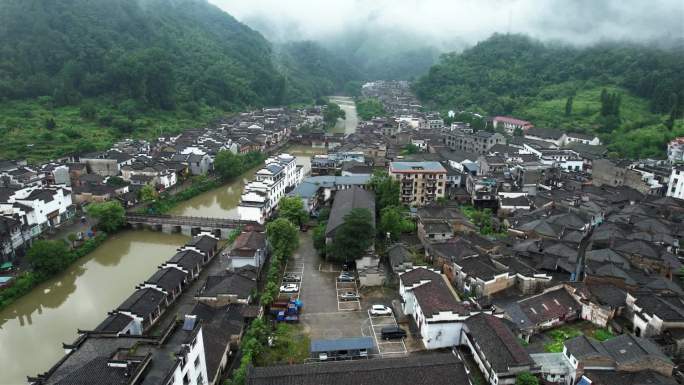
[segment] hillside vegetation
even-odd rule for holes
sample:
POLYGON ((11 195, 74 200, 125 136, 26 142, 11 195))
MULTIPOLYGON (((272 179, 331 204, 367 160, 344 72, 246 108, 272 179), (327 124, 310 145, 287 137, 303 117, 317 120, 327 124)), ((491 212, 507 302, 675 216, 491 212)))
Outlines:
POLYGON ((442 109, 470 109, 493 115, 511 115, 532 121, 536 126, 599 133, 617 155, 634 157, 641 156, 661 156, 665 141, 674 135, 684 108, 684 56, 681 52, 631 45, 606 44, 585 48, 543 44, 521 35, 495 35, 460 54, 448 54, 414 85, 416 93, 429 106, 442 109), (601 99, 604 92, 618 99, 615 111, 607 111, 601 99), (624 137, 627 133, 638 144, 641 134, 645 135, 642 147, 624 146, 624 137), (653 130, 659 126, 659 141, 653 141, 653 130))
POLYGON ((43 160, 83 150, 101 149, 122 136, 146 137, 206 124, 215 117, 253 107, 312 101, 316 98, 342 88, 346 81, 356 76, 350 67, 313 43, 294 43, 276 52, 268 41, 259 34, 204 0, 7 0, 0 3, 0 104, 0 158, 27 158, 33 161, 43 160))
POLYGON ((333 94, 345 88, 349 82, 361 78, 361 74, 343 57, 339 56, 315 42, 309 41, 302 41, 283 44, 275 47, 276 57, 276 63, 280 72, 285 76, 288 85, 285 97, 290 102, 303 102, 333 94))

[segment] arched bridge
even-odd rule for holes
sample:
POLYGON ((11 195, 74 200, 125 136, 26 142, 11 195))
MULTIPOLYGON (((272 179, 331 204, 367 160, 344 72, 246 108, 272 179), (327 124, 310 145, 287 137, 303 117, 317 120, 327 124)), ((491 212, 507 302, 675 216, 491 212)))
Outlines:
POLYGON ((263 230, 263 225, 253 221, 247 221, 225 218, 219 218, 184 216, 160 215, 147 214, 127 213, 126 217, 127 223, 134 227, 148 227, 168 233, 182 233, 191 236, 199 234, 201 232, 210 232, 221 238, 227 238, 232 230, 240 227, 244 228, 249 227, 255 230, 263 230))

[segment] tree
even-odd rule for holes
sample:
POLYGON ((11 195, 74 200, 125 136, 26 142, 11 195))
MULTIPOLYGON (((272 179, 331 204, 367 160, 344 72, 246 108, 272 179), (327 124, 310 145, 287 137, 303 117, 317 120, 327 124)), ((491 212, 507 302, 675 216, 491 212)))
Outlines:
POLYGON ((65 242, 61 240, 38 240, 32 245, 27 254, 27 258, 33 269, 38 273, 48 277, 60 272, 66 268, 72 260, 73 256, 70 252, 65 242))
POLYGON ((107 179, 106 184, 109 186, 116 188, 119 188, 127 185, 128 183, 120 177, 116 176, 112 176, 108 178, 107 179))
POLYGON ((126 224, 125 211, 120 202, 116 201, 108 201, 110 202, 94 203, 90 204, 87 208, 88 213, 98 220, 98 227, 106 232, 115 232, 126 224))
POLYGON ((300 197, 297 196, 293 197, 283 197, 280 201, 278 206, 278 210, 279 216, 288 219, 292 223, 300 227, 308 219, 308 214, 304 208, 303 203, 300 197))
POLYGON ((492 225, 492 211, 489 209, 482 210, 473 210, 471 218, 472 222, 478 227, 481 234, 485 235, 492 234, 494 231, 492 225))
POLYGON ((323 120, 326 127, 333 127, 336 123, 338 119, 345 119, 346 115, 344 109, 343 111, 338 104, 329 102, 325 107, 323 114, 323 120))
POLYGON ((569 96, 566 101, 565 108, 565 116, 569 116, 572 114, 573 102, 573 97, 571 96, 569 96))
POLYGON ((326 246, 327 248, 326 242, 325 233, 327 222, 321 222, 314 228, 312 233, 312 237, 314 248, 318 251, 319 255, 325 256, 326 252, 326 246))
POLYGON ((223 150, 219 151, 214 162, 214 168, 221 178, 225 180, 233 178, 241 174, 244 169, 244 158, 231 152, 232 151, 223 150))
POLYGON ((76 234, 74 233, 69 233, 67 236, 67 238, 70 243, 72 248, 76 247, 75 246, 75 243, 78 238, 76 234))
POLYGON ((516 127, 513 132, 513 136, 517 137, 521 137, 524 136, 524 133, 521 127, 516 127))
POLYGON ((153 186, 149 185, 145 185, 140 189, 139 194, 139 199, 143 202, 150 202, 154 200, 158 197, 158 193, 157 191, 153 186))
POLYGON ((400 183, 389 175, 386 171, 378 171, 373 174, 370 181, 370 185, 376 196, 376 208, 379 212, 384 208, 390 206, 399 206, 400 202, 400 183))
POLYGON ((279 218, 267 224, 266 229, 268 240, 275 257, 282 257, 286 258, 292 255, 298 246, 299 242, 299 233, 297 228, 288 220, 284 218, 279 218))
POLYGON ((79 114, 81 118, 89 120, 93 120, 96 118, 97 114, 97 109, 95 105, 93 103, 89 102, 85 102, 83 103, 82 103, 79 109, 79 114))
POLYGON ((54 118, 50 117, 45 119, 44 126, 47 130, 52 130, 56 128, 57 126, 57 124, 54 118))
POLYGON ((357 113, 360 118, 364 120, 370 120, 375 117, 382 117, 388 115, 381 101, 376 98, 366 98, 357 101, 356 104, 357 113))
POLYGON ((404 155, 408 155, 415 154, 420 152, 420 148, 417 146, 411 143, 409 143, 402 148, 401 154, 404 155))
POLYGON ((363 257, 365 253, 373 243, 375 231, 372 221, 371 213, 366 209, 358 208, 354 208, 344 217, 344 221, 335 231, 334 238, 331 249, 334 257, 340 261, 348 261, 363 257))
POLYGON ((539 379, 529 372, 521 372, 516 376, 516 380, 515 385, 539 385, 539 379))
POLYGON ((401 232, 403 231, 403 220, 402 215, 398 208, 394 206, 389 206, 382 209, 380 215, 379 231, 381 236, 384 237, 389 233, 392 240, 396 240, 401 232))

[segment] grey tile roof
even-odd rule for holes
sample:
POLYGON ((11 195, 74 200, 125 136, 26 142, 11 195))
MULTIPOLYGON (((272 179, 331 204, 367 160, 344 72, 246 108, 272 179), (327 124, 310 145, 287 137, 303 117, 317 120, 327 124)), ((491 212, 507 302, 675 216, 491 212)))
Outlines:
POLYGON ((178 269, 173 267, 158 269, 145 283, 155 284, 168 292, 169 292, 179 287, 185 280, 187 275, 188 274, 178 269))
POLYGON ((177 264, 182 267, 189 271, 193 270, 202 264, 204 257, 203 255, 193 250, 183 250, 178 252, 171 258, 166 262, 177 264))
POLYGON ((633 373, 631 372, 620 372, 600 370, 585 370, 584 375, 592 381, 592 385, 613 385, 617 384, 624 385, 677 385, 678 383, 673 377, 666 377, 650 370, 646 370, 633 373))
POLYGON ((326 236, 331 236, 338 227, 344 223, 344 217, 354 209, 367 209, 371 214, 373 227, 375 224, 375 197, 373 192, 368 191, 356 186, 354 186, 349 189, 338 191, 335 196, 325 232, 326 236))
POLYGON ((581 335, 563 342, 569 353, 576 357, 578 359, 595 358, 599 357, 607 359, 611 359, 610 354, 600 342, 590 337, 583 335, 581 335))
POLYGON ((530 356, 520 344, 514 334, 507 328, 502 320, 491 315, 481 313, 467 319, 465 322, 469 332, 475 340, 490 364, 497 373, 507 372, 512 367, 532 365, 532 360, 530 356))
POLYGON ((450 353, 438 354, 413 354, 407 357, 362 360, 296 365, 250 368, 247 376, 246 385, 400 385, 463 385, 469 382, 463 363, 450 353))
POLYGON ((226 272, 222 275, 208 276, 207 278, 204 289, 199 296, 204 297, 216 297, 220 295, 235 295, 242 300, 248 298, 253 291, 256 290, 256 283, 254 280, 233 272, 226 272))
POLYGON ((216 238, 206 235, 200 235, 193 238, 185 244, 188 246, 192 246, 206 253, 212 251, 216 248, 218 244, 218 240, 216 238))
POLYGON ((117 310, 125 311, 129 311, 134 314, 146 317, 153 313, 165 300, 165 295, 160 291, 150 288, 144 288, 136 291, 119 306, 117 310))
POLYGON ((671 362, 659 348, 654 343, 647 339, 634 336, 630 334, 624 334, 607 340, 601 343, 607 351, 619 365, 624 365, 636 362, 646 357, 652 358, 658 358, 667 362, 671 362))

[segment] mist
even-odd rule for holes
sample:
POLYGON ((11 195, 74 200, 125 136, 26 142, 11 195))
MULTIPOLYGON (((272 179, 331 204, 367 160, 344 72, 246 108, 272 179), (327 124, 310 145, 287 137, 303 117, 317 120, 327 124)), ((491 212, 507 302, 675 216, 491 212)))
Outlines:
POLYGON ((311 40, 334 46, 349 37, 364 38, 381 41, 380 45, 403 46, 428 45, 442 51, 459 49, 485 39, 495 32, 506 33, 522 33, 546 41, 560 41, 577 45, 586 45, 604 41, 631 41, 635 42, 676 41, 684 38, 684 0, 460 0, 456 1, 440 0, 347 0, 325 1, 281 0, 209 0, 214 4, 261 33, 273 42, 311 40))

